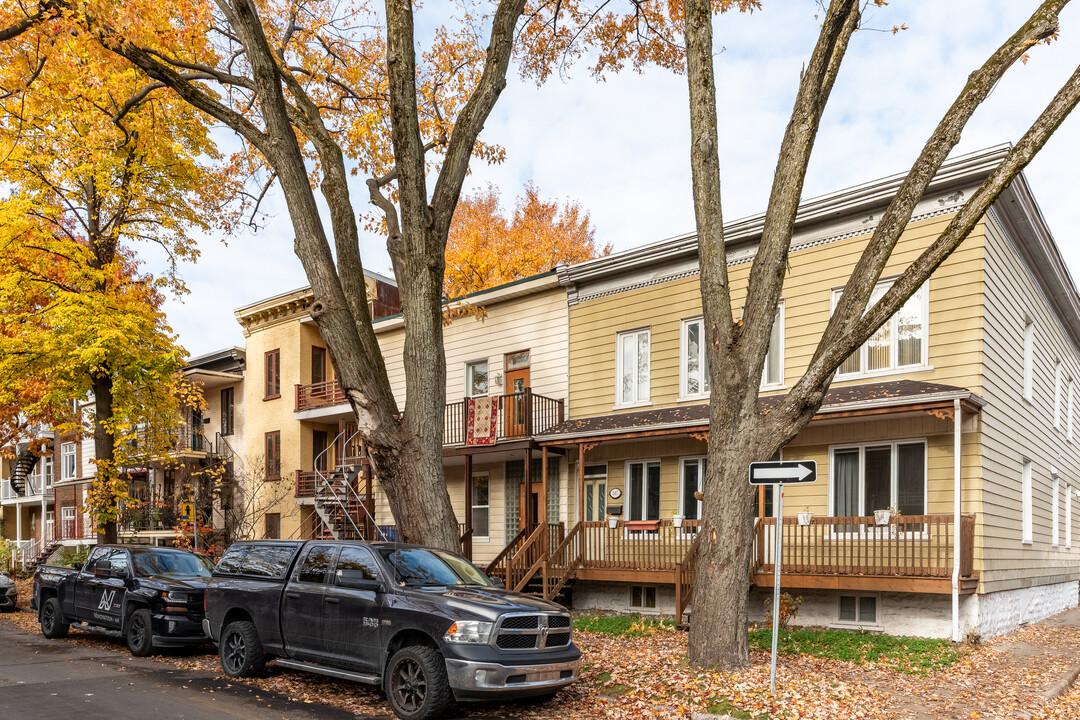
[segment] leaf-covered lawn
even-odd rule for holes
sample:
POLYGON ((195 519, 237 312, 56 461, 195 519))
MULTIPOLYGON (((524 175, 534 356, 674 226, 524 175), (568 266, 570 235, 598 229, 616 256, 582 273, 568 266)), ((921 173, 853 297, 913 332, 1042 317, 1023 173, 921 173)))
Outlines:
MULTIPOLYGON (((946 640, 899 637, 860 631, 834 630, 780 630, 778 640, 778 655, 805 655, 859 664, 878 663, 903 673, 918 675, 946 668, 956 663, 961 654, 946 640)), ((771 651, 772 628, 763 627, 749 631, 750 650, 771 651)))

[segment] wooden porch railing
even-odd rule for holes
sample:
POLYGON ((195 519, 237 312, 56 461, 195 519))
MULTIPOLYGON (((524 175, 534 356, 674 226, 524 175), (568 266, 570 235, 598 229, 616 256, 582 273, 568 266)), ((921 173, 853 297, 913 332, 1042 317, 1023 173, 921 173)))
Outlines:
MULTIPOLYGON (((530 388, 520 392, 492 397, 496 404, 497 419, 496 441, 523 439, 542 432, 562 422, 564 418, 564 401, 533 393, 530 388)), ((468 399, 446 404, 444 420, 444 445, 465 444, 467 436, 468 399)))
POLYGON ((548 557, 549 550, 562 542, 564 535, 564 528, 562 524, 549 523, 536 525, 521 544, 518 550, 509 556, 505 564, 504 579, 507 588, 520 592, 542 568, 548 557))
MULTIPOLYGON (((953 515, 906 515, 892 518, 888 525, 876 525, 873 517, 813 517, 809 525, 799 525, 796 518, 783 518, 783 574, 862 575, 943 578, 951 576, 953 557, 953 515)), ((776 518, 763 518, 756 524, 754 544, 754 569, 759 572, 773 572, 776 525, 776 518)), ((962 577, 972 577, 975 519, 974 515, 963 515, 961 519, 960 573, 962 577)))
POLYGON ((516 553, 529 534, 527 530, 522 528, 495 557, 488 565, 485 571, 487 575, 501 578, 505 578, 506 574, 506 564, 511 556, 516 553))
POLYGON ((554 599, 562 588, 575 577, 583 555, 583 543, 582 526, 579 522, 567 533, 565 537, 549 554, 548 558, 543 567, 544 592, 543 597, 549 600, 554 599))
POLYGON ((606 570, 675 570, 677 564, 683 560, 696 537, 699 521, 687 519, 680 528, 674 527, 670 519, 642 522, 620 521, 615 528, 610 528, 606 521, 588 521, 579 523, 583 535, 581 568, 606 570))
POLYGON ((675 577, 675 601, 676 609, 675 618, 677 624, 682 625, 684 613, 691 599, 695 577, 697 552, 701 539, 701 534, 697 533, 695 537, 683 559, 676 564, 675 577))

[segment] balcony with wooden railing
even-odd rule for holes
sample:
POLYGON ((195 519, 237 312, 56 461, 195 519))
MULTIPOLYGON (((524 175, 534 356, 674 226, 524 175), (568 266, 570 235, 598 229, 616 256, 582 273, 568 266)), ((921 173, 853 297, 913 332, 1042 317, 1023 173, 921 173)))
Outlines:
POLYGON ((336 379, 323 382, 303 385, 299 384, 295 385, 295 408, 297 412, 319 407, 338 405, 348 402, 340 384, 336 379))
MULTIPOLYGON (((807 525, 799 524, 796 518, 783 518, 781 585, 789 588, 939 593, 950 593, 954 558, 954 518, 952 514, 892 516, 888 524, 877 525, 874 517, 813 517, 807 525)), ((772 586, 775 567, 776 518, 763 518, 756 521, 754 539, 752 581, 759 586, 772 586)), ((960 518, 959 549, 960 593, 974 593, 979 583, 974 568, 975 515, 964 515, 960 518)))

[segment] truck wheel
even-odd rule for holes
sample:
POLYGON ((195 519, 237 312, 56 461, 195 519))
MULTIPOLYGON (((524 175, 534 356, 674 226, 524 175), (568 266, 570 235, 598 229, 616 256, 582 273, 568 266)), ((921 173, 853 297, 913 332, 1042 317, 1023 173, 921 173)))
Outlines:
POLYGON ((266 658, 254 624, 249 621, 235 621, 228 624, 222 632, 219 645, 219 654, 221 665, 226 675, 236 678, 253 676, 261 673, 265 665, 266 658))
POLYGON ((452 696, 448 681, 444 659, 436 648, 422 645, 404 647, 395 653, 388 664, 385 685, 388 700, 394 713, 403 720, 431 720, 440 716, 446 711, 452 696))
POLYGON ((151 655, 153 651, 152 632, 152 622, 149 610, 142 608, 134 611, 128 618, 125 636, 127 645, 132 655, 138 657, 145 657, 151 655))
POLYGON ((39 619, 40 624, 43 636, 50 639, 65 638, 68 634, 70 625, 64 618, 58 598, 53 597, 46 600, 42 608, 39 619))

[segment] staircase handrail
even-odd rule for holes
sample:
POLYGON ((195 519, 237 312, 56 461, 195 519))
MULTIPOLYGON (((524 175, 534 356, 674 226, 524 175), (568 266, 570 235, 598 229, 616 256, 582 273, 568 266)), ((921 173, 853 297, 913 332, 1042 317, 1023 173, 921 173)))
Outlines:
POLYGON ((699 530, 682 560, 676 564, 675 575, 676 609, 675 618, 677 624, 682 624, 682 616, 691 599, 695 575, 697 550, 704 532, 699 530))
POLYGON ((549 553, 548 558, 545 562, 545 577, 544 598, 551 600, 571 578, 575 576, 584 554, 584 548, 581 539, 582 524, 576 523, 553 551, 549 553), (550 572, 553 568, 556 572, 553 576, 550 572), (569 548, 576 545, 576 551, 569 548))
POLYGON ((545 558, 547 548, 546 541, 549 536, 549 529, 547 524, 537 524, 519 550, 508 561, 506 565, 506 587, 515 591, 520 591, 532 576, 538 563, 542 563, 545 558), (538 546, 537 558, 530 560, 530 552, 534 546, 538 546), (514 576, 519 565, 521 578, 515 580, 514 576))
POLYGON ((499 572, 500 569, 517 550, 517 547, 524 541, 528 534, 526 527, 521 529, 495 557, 487 566, 485 570, 487 575, 500 576, 505 574, 505 571, 499 572))
MULTIPOLYGON (((341 507, 346 518, 359 538, 364 536, 348 511, 348 502, 353 499, 362 508, 365 515, 371 522, 375 532, 385 543, 388 539, 376 523, 374 517, 367 507, 366 498, 362 498, 350 482, 345 483, 344 503, 339 497, 336 489, 319 469, 319 460, 335 445, 337 440, 344 432, 335 435, 335 443, 331 443, 313 460, 314 470, 316 477, 316 488, 321 484, 329 490, 335 502, 341 507)), ((360 434, 359 429, 344 441, 341 447, 345 447, 360 434)))

